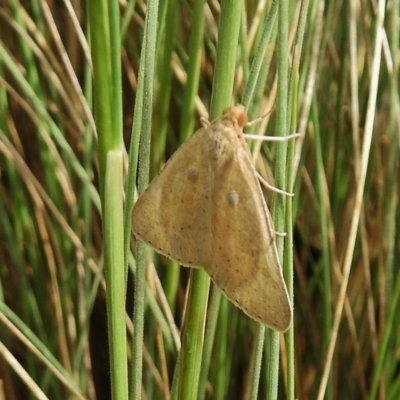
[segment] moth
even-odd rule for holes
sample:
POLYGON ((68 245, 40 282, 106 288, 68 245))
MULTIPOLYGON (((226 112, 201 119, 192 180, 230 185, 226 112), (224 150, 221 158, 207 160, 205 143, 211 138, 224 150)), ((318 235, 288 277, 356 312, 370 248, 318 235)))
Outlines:
POLYGON ((220 117, 209 123, 203 122, 203 127, 196 131, 175 153, 137 201, 133 209, 132 229, 135 236, 151 246, 158 252, 188 267, 203 268, 226 297, 252 318, 277 331, 287 331, 292 319, 292 309, 283 277, 275 241, 275 234, 270 213, 267 207, 243 134, 243 129, 248 121, 243 105, 237 105, 225 109, 220 117))

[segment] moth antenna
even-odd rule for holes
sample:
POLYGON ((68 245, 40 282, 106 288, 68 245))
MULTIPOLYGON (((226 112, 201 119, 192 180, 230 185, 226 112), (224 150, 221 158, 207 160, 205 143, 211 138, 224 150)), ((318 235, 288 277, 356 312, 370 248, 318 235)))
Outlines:
POLYGON ((200 117, 200 123, 204 126, 202 127, 206 127, 210 125, 210 121, 205 117, 201 116, 203 117, 200 117))
POLYGON ((266 136, 254 134, 245 134, 244 132, 243 136, 247 139, 250 139, 263 141, 276 142, 282 142, 291 140, 300 137, 301 135, 300 133, 296 133, 284 136, 266 136))
POLYGON ((265 118, 275 110, 275 106, 273 106, 270 110, 263 115, 251 121, 248 121, 246 125, 246 126, 250 126, 255 124, 261 121, 265 118))
POLYGON ((283 190, 277 188, 270 184, 257 172, 256 173, 258 178, 263 185, 267 188, 272 191, 289 197, 293 197, 294 195, 294 193, 290 193, 283 190))

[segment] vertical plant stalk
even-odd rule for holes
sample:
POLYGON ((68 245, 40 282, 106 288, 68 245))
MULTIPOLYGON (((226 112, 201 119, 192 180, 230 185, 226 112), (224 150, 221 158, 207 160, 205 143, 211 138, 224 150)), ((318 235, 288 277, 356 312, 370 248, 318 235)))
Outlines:
POLYGON ((272 33, 274 26, 278 9, 278 2, 274 0, 271 5, 269 12, 264 22, 264 27, 262 33, 261 39, 259 43, 250 69, 249 78, 247 82, 244 94, 242 100, 242 104, 247 108, 253 98, 259 80, 258 80, 263 63, 264 58, 267 46, 270 42, 272 33))
POLYGON ((195 108, 195 102, 198 90, 200 79, 200 72, 202 48, 202 43, 204 35, 204 8, 205 0, 198 0, 194 2, 193 17, 193 23, 191 30, 189 45, 189 62, 187 76, 187 81, 185 86, 184 99, 183 103, 185 106, 182 110, 181 134, 183 140, 187 140, 193 132, 195 124, 194 120, 195 108))
POLYGON ((105 202, 103 214, 104 240, 104 257, 106 269, 107 287, 107 300, 108 326, 110 350, 111 368, 112 398, 124 400, 128 398, 126 331, 125 320, 125 289, 124 258, 122 234, 123 224, 123 209, 122 205, 123 183, 123 156, 121 150, 107 152, 107 159, 104 196, 105 202))
POLYGON ((198 395, 197 399, 202 400, 206 397, 206 390, 207 378, 212 356, 212 351, 215 339, 215 335, 217 324, 222 293, 219 291, 214 290, 212 293, 209 307, 208 312, 208 317, 206 330, 205 335, 204 345, 200 375, 199 382, 198 395))
MULTIPOLYGON (((288 117, 288 25, 289 7, 287 0, 281 0, 279 3, 278 18, 278 32, 277 53, 278 71, 277 112, 277 134, 282 136, 287 134, 289 126, 288 117)), ((279 345, 280 333, 273 331, 269 331, 267 374, 268 387, 267 398, 273 400, 277 398, 279 375, 279 345)), ((286 188, 287 143, 282 143, 277 147, 275 170, 275 176, 277 188, 286 188)), ((283 232, 285 228, 285 211, 286 201, 282 196, 276 196, 273 205, 273 213, 276 232, 283 232)), ((276 236, 276 243, 277 249, 281 262, 283 259, 284 241, 284 237, 276 236)))
POLYGON ((220 24, 218 34, 218 42, 216 62, 214 73, 213 88, 211 100, 210 118, 211 120, 221 115, 223 109, 231 104, 231 99, 235 74, 236 56, 238 44, 241 12, 241 4, 235 4, 241 2, 232 2, 228 0, 222 0, 221 5, 221 11, 220 24))
MULTIPOLYGON (((156 37, 157 28, 158 0, 149 0, 147 4, 147 12, 145 24, 145 34, 143 43, 142 56, 145 60, 144 64, 143 99, 141 132, 140 155, 141 153, 138 181, 138 185, 139 193, 143 193, 148 184, 149 178, 150 152, 151 123, 152 113, 155 63, 156 37)), ((132 373, 132 381, 130 393, 130 399, 135 400, 141 398, 142 380, 143 342, 144 318, 145 294, 145 244, 138 240, 137 245, 137 264, 135 280, 134 309, 134 313, 133 320, 134 324, 132 365, 131 369, 132 373)))
MULTIPOLYGON (((288 99, 290 128, 289 133, 296 132, 298 109, 297 110, 298 99, 299 72, 301 55, 303 44, 304 34, 307 21, 307 17, 309 2, 308 0, 302 0, 297 31, 293 51, 293 62, 291 68, 291 73, 289 95, 289 101, 288 99)), ((291 197, 286 197, 285 229, 286 235, 286 241, 283 271, 288 290, 290 300, 294 309, 293 265, 293 200, 291 197)), ((285 335, 287 359, 287 400, 295 400, 295 361, 294 338, 294 322, 285 335)), ((295 142, 291 141, 288 145, 286 191, 292 193, 294 188, 295 174, 294 175, 295 142)))
POLYGON ((122 108, 120 68, 120 62, 119 15, 117 2, 98 1, 90 0, 87 4, 90 30, 94 83, 93 81, 95 113, 98 136, 98 151, 100 188, 102 209, 104 240, 103 246, 105 265, 105 275, 107 286, 107 308, 112 395, 114 399, 128 399, 128 393, 126 337, 125 316, 125 286, 123 236, 123 209, 122 128, 122 108))
MULTIPOLYGON (((205 321, 210 280, 204 271, 199 269, 192 269, 189 291, 189 299, 186 311, 187 315, 183 332, 179 368, 179 400, 196 399, 198 394, 198 385, 202 360, 205 321)), ((241 3, 225 0, 221 1, 221 15, 219 28, 217 53, 213 85, 210 114, 210 120, 220 115, 225 107, 231 104, 231 100, 235 71, 241 13, 241 3)))
MULTIPOLYGON (((308 122, 311 105, 312 100, 318 80, 318 73, 319 63, 321 56, 321 50, 324 36, 323 30, 324 22, 325 2, 321 2, 318 4, 316 20, 314 31, 311 60, 308 76, 307 78, 305 94, 299 118, 299 124, 298 131, 303 134, 304 134, 308 122)), ((294 168, 294 174, 297 174, 300 162, 300 151, 295 153, 294 168)), ((297 149, 301 148, 303 143, 303 137, 300 137, 297 141, 297 149)))
MULTIPOLYGON (((286 199, 285 227, 286 237, 286 243, 283 270, 285 281, 287 285, 289 296, 292 306, 294 305, 293 270, 293 220, 292 207, 293 199, 289 195, 286 199)), ((295 365, 294 359, 295 355, 294 350, 294 324, 293 322, 285 335, 286 342, 287 364, 287 400, 295 400, 295 373, 294 369, 295 365)), ((297 124, 297 104, 298 96, 297 92, 298 86, 298 63, 299 59, 295 57, 292 69, 291 80, 290 109, 291 113, 290 132, 294 132, 297 124)), ((286 191, 292 193, 294 185, 294 179, 293 172, 294 164, 295 142, 292 140, 288 145, 287 170, 286 191)))
POLYGON ((153 136, 152 145, 150 172, 151 176, 159 171, 160 167, 164 161, 168 127, 167 121, 171 101, 172 73, 172 64, 173 54, 176 43, 176 36, 178 21, 177 0, 171 0, 160 5, 165 8, 164 12, 160 8, 160 18, 164 16, 163 20, 160 19, 158 25, 159 39, 159 43, 157 47, 157 60, 156 64, 157 68, 157 98, 156 109, 157 117, 154 122, 154 130, 158 134, 153 136))
POLYGON ((208 275, 202 270, 196 270, 192 269, 190 273, 189 290, 182 333, 182 342, 179 365, 178 399, 182 400, 187 399, 196 399, 197 395, 200 370, 202 363, 202 356, 204 336, 205 320, 207 312, 207 305, 210 282, 208 275))
POLYGON ((104 188, 107 151, 113 148, 113 138, 111 134, 113 126, 112 117, 112 103, 110 100, 112 97, 111 76, 110 44, 108 18, 108 9, 107 2, 90 0, 87 4, 89 22, 90 20, 91 50, 93 65, 93 74, 94 82, 93 86, 94 92, 94 104, 98 137, 98 152, 99 164, 100 186, 100 195, 102 204, 104 205, 104 198, 103 194, 104 188))

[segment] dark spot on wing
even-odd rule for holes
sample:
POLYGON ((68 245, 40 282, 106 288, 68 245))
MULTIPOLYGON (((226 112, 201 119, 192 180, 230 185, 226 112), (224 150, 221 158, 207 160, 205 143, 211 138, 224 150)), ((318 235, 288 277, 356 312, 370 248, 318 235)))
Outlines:
POLYGON ((196 181, 196 180, 198 176, 198 171, 196 167, 194 166, 190 166, 187 170, 187 176, 190 181, 196 181))
POLYGON ((231 206, 235 206, 238 202, 239 201, 239 197, 238 193, 234 190, 230 190, 227 194, 226 198, 228 202, 231 206))

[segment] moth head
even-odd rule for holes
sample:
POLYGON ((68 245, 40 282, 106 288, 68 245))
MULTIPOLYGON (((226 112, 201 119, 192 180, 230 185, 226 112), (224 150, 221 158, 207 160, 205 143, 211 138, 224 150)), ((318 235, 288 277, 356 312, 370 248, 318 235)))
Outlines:
POLYGON ((239 127, 242 128, 247 124, 248 120, 248 118, 243 105, 238 104, 232 107, 228 107, 224 109, 222 115, 224 119, 228 119, 232 121, 236 122, 239 127))

